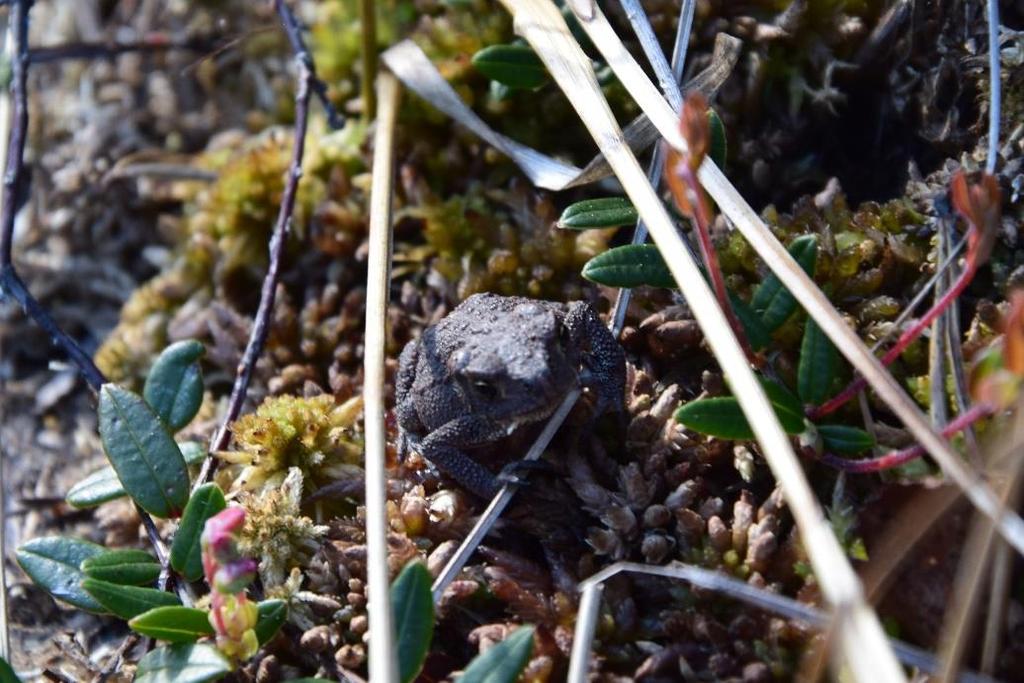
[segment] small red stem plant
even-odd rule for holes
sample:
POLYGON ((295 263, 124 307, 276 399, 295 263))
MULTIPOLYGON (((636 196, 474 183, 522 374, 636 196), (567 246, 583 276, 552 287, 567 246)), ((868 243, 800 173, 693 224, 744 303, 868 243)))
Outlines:
MULTIPOLYGON (((850 460, 827 453, 822 455, 821 460, 827 464, 844 471, 852 473, 873 473, 901 466, 925 454, 925 449, 918 445, 905 449, 891 452, 875 458, 856 460, 850 460)), ((940 432, 944 438, 948 438, 972 425, 982 419, 990 416, 995 412, 993 406, 982 403, 973 406, 947 424, 940 432)))
POLYGON ((670 148, 666 156, 665 171, 666 181, 676 205, 682 214, 692 220, 698 237, 699 248, 717 300, 747 357, 754 365, 759 366, 760 362, 751 349, 744 330, 735 314, 728 296, 724 279, 710 235, 712 212, 709 202, 696 174, 710 147, 710 128, 707 103, 702 94, 695 92, 686 97, 681 115, 680 130, 689 147, 683 153, 670 148))
MULTIPOLYGON (((964 172, 960 171, 953 179, 951 186, 951 197, 954 208, 967 223, 968 250, 963 271, 953 285, 928 311, 900 336, 898 340, 881 359, 883 365, 888 366, 942 314, 972 281, 978 269, 989 258, 1000 223, 1000 191, 996 180, 993 175, 983 174, 978 183, 969 186, 964 172)), ((863 377, 858 377, 841 392, 821 405, 808 411, 808 417, 813 420, 818 419, 836 411, 866 387, 867 383, 863 377)))
MULTIPOLYGON (((1010 310, 1003 323, 1003 335, 988 349, 980 354, 973 365, 971 375, 971 392, 974 402, 973 406, 947 424, 941 431, 942 436, 948 438, 979 421, 1008 409, 1017 402, 1024 382, 1024 291, 1019 290, 1012 293, 1010 299, 1010 310)), ((853 473, 873 473, 900 466, 925 454, 923 447, 915 446, 874 458, 861 460, 849 460, 827 453, 822 456, 822 461, 836 468, 853 473)))

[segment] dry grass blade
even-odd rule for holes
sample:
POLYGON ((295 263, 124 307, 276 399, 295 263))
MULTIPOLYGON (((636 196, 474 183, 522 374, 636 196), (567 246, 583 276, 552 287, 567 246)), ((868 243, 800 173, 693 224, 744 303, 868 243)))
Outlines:
MULTIPOLYGON (((834 606, 839 625, 838 637, 845 660, 859 681, 897 681, 905 679, 873 612, 863 601, 858 581, 842 550, 823 517, 794 452, 723 313, 695 263, 684 246, 666 210, 627 145, 611 111, 598 86, 590 61, 574 41, 559 11, 548 0, 502 0, 512 14, 516 31, 530 43, 573 105, 644 220, 722 368, 728 373, 729 383, 747 417, 777 480, 781 483, 827 600, 834 606)), ((595 45, 599 45, 623 84, 637 75, 620 72, 612 57, 621 62, 623 56, 629 59, 644 82, 653 87, 608 26, 610 34, 592 29, 602 16, 594 6, 594 21, 580 20, 595 45)), ((671 109, 666 105, 647 113, 674 145, 684 145, 671 109)), ((664 104, 663 98, 654 90, 654 97, 664 104)))
POLYGON ((928 532, 961 498, 962 494, 956 487, 946 486, 941 488, 922 490, 914 495, 890 524, 879 542, 870 549, 872 559, 862 573, 862 579, 868 600, 872 603, 879 602, 895 578, 899 567, 928 532))
MULTIPOLYGON (((979 510, 997 522, 1001 534, 1019 553, 1024 554, 1024 523, 1018 515, 1003 510, 993 492, 982 476, 968 468, 944 439, 933 430, 929 422, 906 392, 843 320, 827 298, 772 234, 754 211, 709 157, 699 169, 698 176, 704 188, 764 262, 777 276, 839 350, 900 419, 920 444, 936 461, 949 478, 964 490, 966 496, 979 510)), ((591 19, 578 18, 594 44, 598 47, 619 79, 669 143, 682 149, 686 145, 679 132, 673 111, 622 44, 602 13, 596 7, 591 19)), ((530 1, 530 6, 543 4, 530 1)), ((565 86, 572 91, 572 83, 565 86)))
MULTIPOLYGON (((948 309, 938 316, 932 324, 929 342, 929 376, 930 380, 929 415, 932 423, 938 430, 949 420, 944 378, 947 370, 947 349, 950 314, 948 309)), ((947 235, 940 229, 937 233, 937 258, 941 261, 948 248, 947 235)), ((949 287, 950 281, 948 277, 942 277, 935 288, 934 301, 939 302, 949 287)))
MULTIPOLYGON (((681 101, 681 90, 678 85, 685 68, 685 58, 689 41, 695 4, 695 0, 685 0, 681 9, 673 46, 670 70, 671 80, 662 86, 667 95, 674 93, 676 101, 681 101)), ((632 288, 619 289, 611 316, 611 328, 613 336, 619 337, 624 326, 626 313, 632 296, 632 288)), ((653 187, 657 187, 661 176, 664 161, 665 147, 660 145, 654 149, 648 168, 648 178, 653 187)), ((642 219, 637 218, 631 242, 633 245, 645 243, 647 238, 647 229, 642 219)), ((641 15, 645 24, 647 15, 641 15)))
MULTIPOLYGON (((645 11, 638 0, 622 0, 621 4, 648 60, 657 77, 662 90, 669 99, 674 109, 679 109, 682 105, 682 98, 675 69, 669 63, 666 59, 645 11)), ((685 28, 686 24, 685 18, 686 8, 681 9, 680 26, 685 28)))
MULTIPOLYGON (((998 541, 992 522, 983 516, 975 515, 963 552, 954 587, 950 610, 943 626, 943 632, 940 639, 943 665, 940 680, 955 681, 965 649, 970 642, 974 617, 981 602, 980 597, 984 588, 983 579, 988 572, 989 560, 993 555, 993 547, 998 541)), ((987 460, 995 469, 1004 468, 1008 470, 1005 474, 1000 498, 1003 505, 1013 508, 1019 500, 1020 486, 1024 472, 1024 460, 1019 457, 1020 450, 1024 442, 1024 404, 1018 402, 1012 426, 987 460)))
MULTIPOLYGON (((406 87, 511 158, 535 186, 556 191, 590 184, 611 175, 611 170, 602 155, 598 154, 582 170, 519 143, 493 130, 463 102, 459 95, 445 79, 418 45, 409 39, 390 47, 381 56, 381 60, 402 82, 406 87)), ((710 98, 730 75, 739 57, 741 44, 739 40, 725 34, 717 34, 710 65, 691 79, 683 88, 683 93, 696 89, 710 98)), ((625 137, 632 150, 639 152, 645 150, 657 139, 658 131, 642 113, 625 128, 625 137)))
POLYGON ((495 131, 466 106, 456 92, 437 70, 420 47, 410 40, 406 40, 388 49, 381 57, 386 66, 410 89, 508 156, 522 169, 532 183, 542 188, 557 190, 566 187, 580 174, 581 170, 550 158, 495 131))
POLYGON ((1015 514, 1003 511, 991 489, 980 475, 966 467, 958 454, 938 435, 913 401, 837 313, 827 298, 798 265, 714 164, 707 160, 700 170, 699 176, 710 194, 767 265, 779 278, 839 350, 900 419, 920 444, 936 461, 948 477, 963 490, 968 499, 982 512, 998 522, 1000 532, 1018 552, 1024 553, 1024 522, 1015 514))
POLYGON ((603 582, 588 582, 581 590, 581 596, 577 613, 568 673, 567 678, 568 683, 584 683, 587 679, 592 644, 596 629, 603 589, 603 582))
MULTIPOLYGON (((0 621, 0 656, 10 662, 9 632, 6 571, 6 562, 0 560, 0 621)), ((4 478, 4 462, 7 458, 3 443, 0 443, 0 558, 6 558, 7 500, 6 482, 4 478)), ((0 92, 0 140, 7 140, 10 132, 11 112, 10 95, 6 89, 0 92)), ((14 56, 14 37, 8 15, 0 24, 0 34, 3 40, 2 55, 8 64, 14 56)), ((0 144, 0 168, 6 168, 7 147, 0 144)))
POLYGON ((365 432, 365 479, 368 609, 369 624, 373 635, 369 645, 369 679, 389 683, 398 680, 390 595, 388 564, 385 451, 386 443, 384 389, 385 377, 385 331, 389 284, 392 240, 391 219, 394 132, 400 94, 399 82, 389 73, 381 72, 377 82, 377 108, 369 215, 369 246, 367 284, 364 370, 365 432))
POLYGON ((1001 652, 1004 621, 1010 597, 1013 557, 1011 550, 1002 539, 997 539, 993 555, 988 604, 985 614, 985 624, 979 670, 988 675, 995 671, 1001 652))
MULTIPOLYGON (((599 609, 601 593, 600 589, 607 580, 621 573, 633 573, 685 581, 691 585, 727 596, 757 608, 776 613, 786 618, 804 622, 831 635, 834 620, 830 615, 793 599, 748 584, 735 578, 715 571, 677 562, 664 566, 650 565, 631 562, 619 562, 602 570, 580 584, 583 596, 574 633, 572 657, 568 679, 569 683, 583 683, 586 679, 586 668, 592 635, 599 609)), ((931 654, 895 639, 890 644, 903 663, 929 673, 937 672, 939 664, 931 654)), ((992 682, 990 678, 966 671, 958 680, 972 682, 992 682)))

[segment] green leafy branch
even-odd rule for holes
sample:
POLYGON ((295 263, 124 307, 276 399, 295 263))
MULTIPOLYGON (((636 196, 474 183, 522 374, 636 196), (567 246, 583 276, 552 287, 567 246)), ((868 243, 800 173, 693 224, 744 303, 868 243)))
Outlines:
MULTIPOLYGON (((193 420, 200 407, 204 388, 200 364, 203 346, 192 340, 175 343, 159 354, 146 380, 142 396, 114 384, 102 385, 98 410, 100 436, 110 465, 91 474, 71 488, 66 499, 75 507, 86 508, 127 495, 143 510, 159 518, 181 517, 171 544, 168 567, 187 583, 203 577, 201 536, 208 521, 227 507, 223 492, 214 484, 201 485, 190 496, 190 466, 198 465, 206 454, 194 444, 177 445, 173 435, 193 420)), ((162 572, 161 562, 145 550, 110 550, 82 539, 54 536, 33 539, 17 549, 16 560, 30 578, 57 599, 84 610, 123 618, 135 632, 170 643, 149 653, 140 663, 136 681, 176 680, 186 683, 215 680, 233 669, 233 662, 214 646, 197 640, 215 635, 209 610, 183 605, 180 597, 154 587, 162 572)), ((254 631, 258 644, 266 643, 277 631, 287 617, 287 606, 282 600, 266 600, 255 606, 256 622, 254 631)))

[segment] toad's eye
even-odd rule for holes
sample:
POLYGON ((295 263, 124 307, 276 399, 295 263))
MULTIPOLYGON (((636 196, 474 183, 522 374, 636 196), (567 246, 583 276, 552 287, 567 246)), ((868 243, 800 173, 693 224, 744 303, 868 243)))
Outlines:
POLYGON ((473 390, 482 398, 488 400, 492 400, 498 397, 498 390, 494 385, 486 381, 477 379, 472 382, 473 390))
POLYGON ((572 335, 567 325, 561 325, 558 331, 558 335, 560 344, 563 348, 567 348, 571 345, 572 341, 572 335))

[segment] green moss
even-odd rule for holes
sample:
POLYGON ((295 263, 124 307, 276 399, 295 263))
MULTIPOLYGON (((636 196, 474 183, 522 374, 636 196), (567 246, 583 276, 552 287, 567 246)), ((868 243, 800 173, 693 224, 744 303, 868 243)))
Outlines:
POLYGON ((481 291, 555 299, 572 299, 581 297, 580 269, 589 258, 605 248, 613 231, 560 232, 552 227, 557 215, 551 204, 527 191, 490 192, 485 194, 478 186, 465 195, 456 195, 442 201, 430 200, 417 207, 406 209, 402 215, 420 220, 426 245, 397 245, 396 261, 418 263, 429 258, 433 268, 456 286, 460 299, 481 291))
POLYGON ((360 476, 363 446, 362 434, 355 424, 363 405, 361 399, 356 397, 338 406, 329 394, 309 398, 280 396, 266 399, 254 413, 242 416, 232 426, 235 449, 217 455, 231 465, 218 472, 218 481, 225 490, 269 491, 279 487, 292 468, 298 468, 310 490, 332 481, 360 476))
MULTIPOLYGON (((197 311, 207 308, 214 297, 240 308, 252 304, 252 293, 257 291, 266 269, 269 236, 276 222, 292 150, 292 132, 283 128, 273 128, 245 140, 240 146, 199 155, 196 166, 219 173, 216 181, 206 186, 188 184, 183 187, 186 202, 174 258, 163 271, 134 292, 123 307, 119 323, 95 354, 97 365, 112 381, 140 384, 155 354, 168 343, 167 329, 174 316, 191 301, 197 311)), ((328 134, 319 118, 312 123, 308 137, 303 179, 300 183, 293 220, 292 249, 309 238, 326 253, 337 254, 338 244, 350 245, 349 254, 365 232, 365 197, 345 183, 338 189, 332 179, 340 174, 347 178, 363 171, 362 148, 367 132, 365 124, 351 120, 344 129, 328 134), (324 220, 318 221, 316 234, 311 234, 312 217, 323 208, 324 220)))

